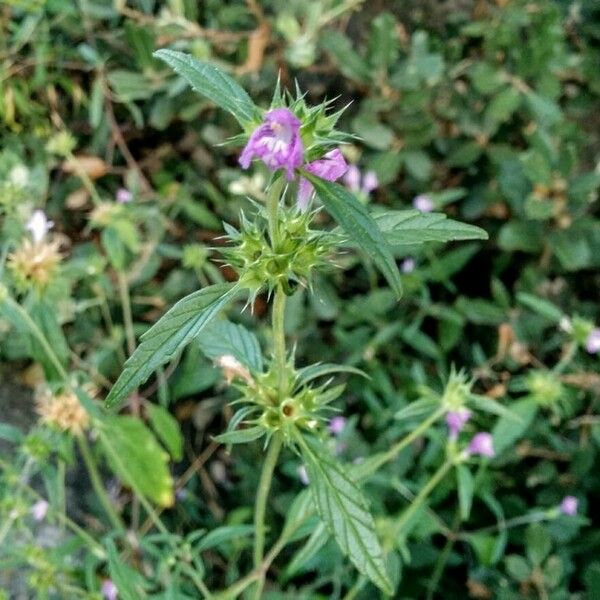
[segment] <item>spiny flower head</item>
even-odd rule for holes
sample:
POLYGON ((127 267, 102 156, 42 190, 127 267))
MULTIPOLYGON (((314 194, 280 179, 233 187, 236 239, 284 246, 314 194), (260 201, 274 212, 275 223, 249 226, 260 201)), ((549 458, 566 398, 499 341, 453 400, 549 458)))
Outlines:
POLYGON ((18 287, 25 290, 32 288, 42 290, 48 285, 57 273, 62 256, 59 250, 59 241, 45 241, 33 242, 28 239, 24 239, 21 244, 8 258, 8 266, 18 287))
POLYGON ((73 435, 81 435, 89 426, 89 417, 86 411, 75 394, 69 391, 54 395, 47 390, 43 390, 36 398, 36 411, 40 417, 41 422, 55 427, 62 431, 67 432, 73 435))

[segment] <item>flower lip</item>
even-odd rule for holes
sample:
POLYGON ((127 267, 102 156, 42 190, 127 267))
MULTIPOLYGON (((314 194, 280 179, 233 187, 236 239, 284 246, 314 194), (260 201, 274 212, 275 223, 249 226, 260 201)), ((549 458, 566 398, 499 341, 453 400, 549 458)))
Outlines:
POLYGON ((586 349, 588 353, 593 354, 600 352, 600 328, 594 328, 589 334, 586 339, 585 344, 586 349))
MULTIPOLYGON (((313 161, 305 166, 306 171, 328 181, 336 181, 346 173, 348 166, 340 150, 336 148, 328 152, 320 159, 313 161)), ((312 184, 305 178, 301 178, 299 183, 298 202, 299 207, 303 212, 307 209, 309 201, 314 190, 312 184)))
POLYGON ((455 440, 466 424, 469 420, 472 414, 470 410, 463 408, 455 411, 449 411, 446 415, 446 423, 448 427, 450 439, 455 440))
POLYGON ((277 108, 266 113, 262 124, 254 130, 249 139, 239 158, 240 165, 245 169, 249 168, 251 161, 255 158, 261 159, 270 170, 275 171, 282 167, 285 171, 287 179, 291 181, 294 177, 294 170, 302 165, 304 149, 300 135, 301 121, 287 108, 277 108))

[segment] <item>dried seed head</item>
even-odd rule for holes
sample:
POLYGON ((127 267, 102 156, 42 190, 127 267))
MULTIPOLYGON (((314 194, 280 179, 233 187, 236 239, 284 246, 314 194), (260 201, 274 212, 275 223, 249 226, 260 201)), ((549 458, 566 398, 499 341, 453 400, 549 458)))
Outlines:
POLYGON ((61 430, 76 435, 82 434, 89 426, 89 417, 86 411, 75 394, 71 392, 66 392, 56 395, 52 395, 48 390, 39 393, 36 399, 36 411, 40 417, 41 422, 56 427, 61 430))
POLYGON ((19 248, 8 256, 8 265, 19 286, 26 288, 32 287, 45 288, 55 275, 62 257, 59 251, 59 241, 46 241, 34 242, 25 238, 19 248))

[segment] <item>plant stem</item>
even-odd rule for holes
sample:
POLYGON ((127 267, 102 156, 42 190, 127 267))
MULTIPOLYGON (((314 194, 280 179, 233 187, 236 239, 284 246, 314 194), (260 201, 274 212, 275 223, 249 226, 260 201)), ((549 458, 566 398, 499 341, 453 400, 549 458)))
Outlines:
POLYGON ((83 434, 77 437, 78 443, 83 459, 89 474, 92 485, 112 525, 122 533, 125 532, 125 526, 118 514, 116 512, 105 490, 99 473, 94 460, 92 456, 90 448, 86 438, 83 434))
MULTIPOLYGON (((265 520, 266 507, 273 474, 282 446, 283 439, 281 435, 276 433, 273 437, 267 452, 263 466, 256 498, 254 516, 255 537, 254 544, 254 565, 255 569, 260 569, 263 559, 265 536, 266 531, 265 520)), ((257 600, 261 596, 265 575, 263 570, 259 579, 254 596, 257 600)))
POLYGON ((133 322, 129 288, 126 276, 122 271, 117 271, 117 276, 120 300, 122 307, 126 338, 128 356, 131 356, 135 352, 136 344, 133 322))
POLYGON ((397 442, 385 452, 374 457, 371 461, 365 462, 363 469, 359 467, 360 479, 365 478, 374 473, 384 464, 392 460, 405 448, 429 429, 446 411, 444 408, 440 408, 424 421, 409 434, 397 442))
POLYGON ((279 285, 276 291, 272 311, 272 326, 274 363, 277 370, 278 386, 280 393, 283 391, 286 366, 286 355, 285 330, 284 326, 285 322, 285 308, 286 296, 281 285, 279 285))
POLYGON ((279 241, 278 230, 278 212, 281 194, 286 181, 281 177, 273 182, 268 192, 266 204, 269 230, 269 238, 270 236, 272 250, 275 251, 279 241))
POLYGON ((4 301, 9 305, 10 309, 17 312, 19 316, 31 331, 34 336, 38 341, 51 362, 56 369, 63 382, 68 386, 69 384, 69 378, 65 369, 57 357, 42 331, 20 304, 16 302, 13 298, 7 297, 4 301))
POLYGON ((398 535, 409 520, 425 501, 437 485, 452 467, 455 463, 451 460, 448 460, 441 465, 428 482, 420 491, 406 510, 402 514, 393 526, 393 538, 398 535))

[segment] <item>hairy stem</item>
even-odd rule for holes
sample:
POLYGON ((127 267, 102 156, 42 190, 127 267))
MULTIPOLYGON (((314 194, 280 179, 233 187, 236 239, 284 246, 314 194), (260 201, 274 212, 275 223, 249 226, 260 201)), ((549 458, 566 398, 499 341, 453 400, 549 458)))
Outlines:
POLYGON ((273 356, 275 368, 277 369, 278 385, 281 394, 284 386, 284 380, 286 369, 286 348, 284 322, 285 316, 285 308, 286 296, 281 285, 279 285, 276 291, 272 311, 273 356))
MULTIPOLYGON (((266 528, 265 519, 266 507, 273 474, 282 446, 283 439, 281 435, 275 433, 269 447, 263 466, 255 503, 254 520, 255 533, 254 548, 254 565, 255 569, 260 568, 263 559, 266 528)), ((262 588, 264 584, 264 572, 263 572, 256 587, 254 598, 259 599, 262 592, 262 588)))
POLYGON ((106 492, 94 460, 87 440, 84 435, 79 435, 77 439, 80 451, 89 474, 92 485, 97 496, 111 524, 120 532, 124 532, 126 528, 123 522, 115 510, 106 492))
POLYGON ((393 538, 400 534, 405 525, 414 514, 423 504, 428 497, 438 484, 444 477, 454 464, 453 460, 448 460, 442 464, 427 483, 420 491, 406 510, 402 514, 393 526, 393 538))

